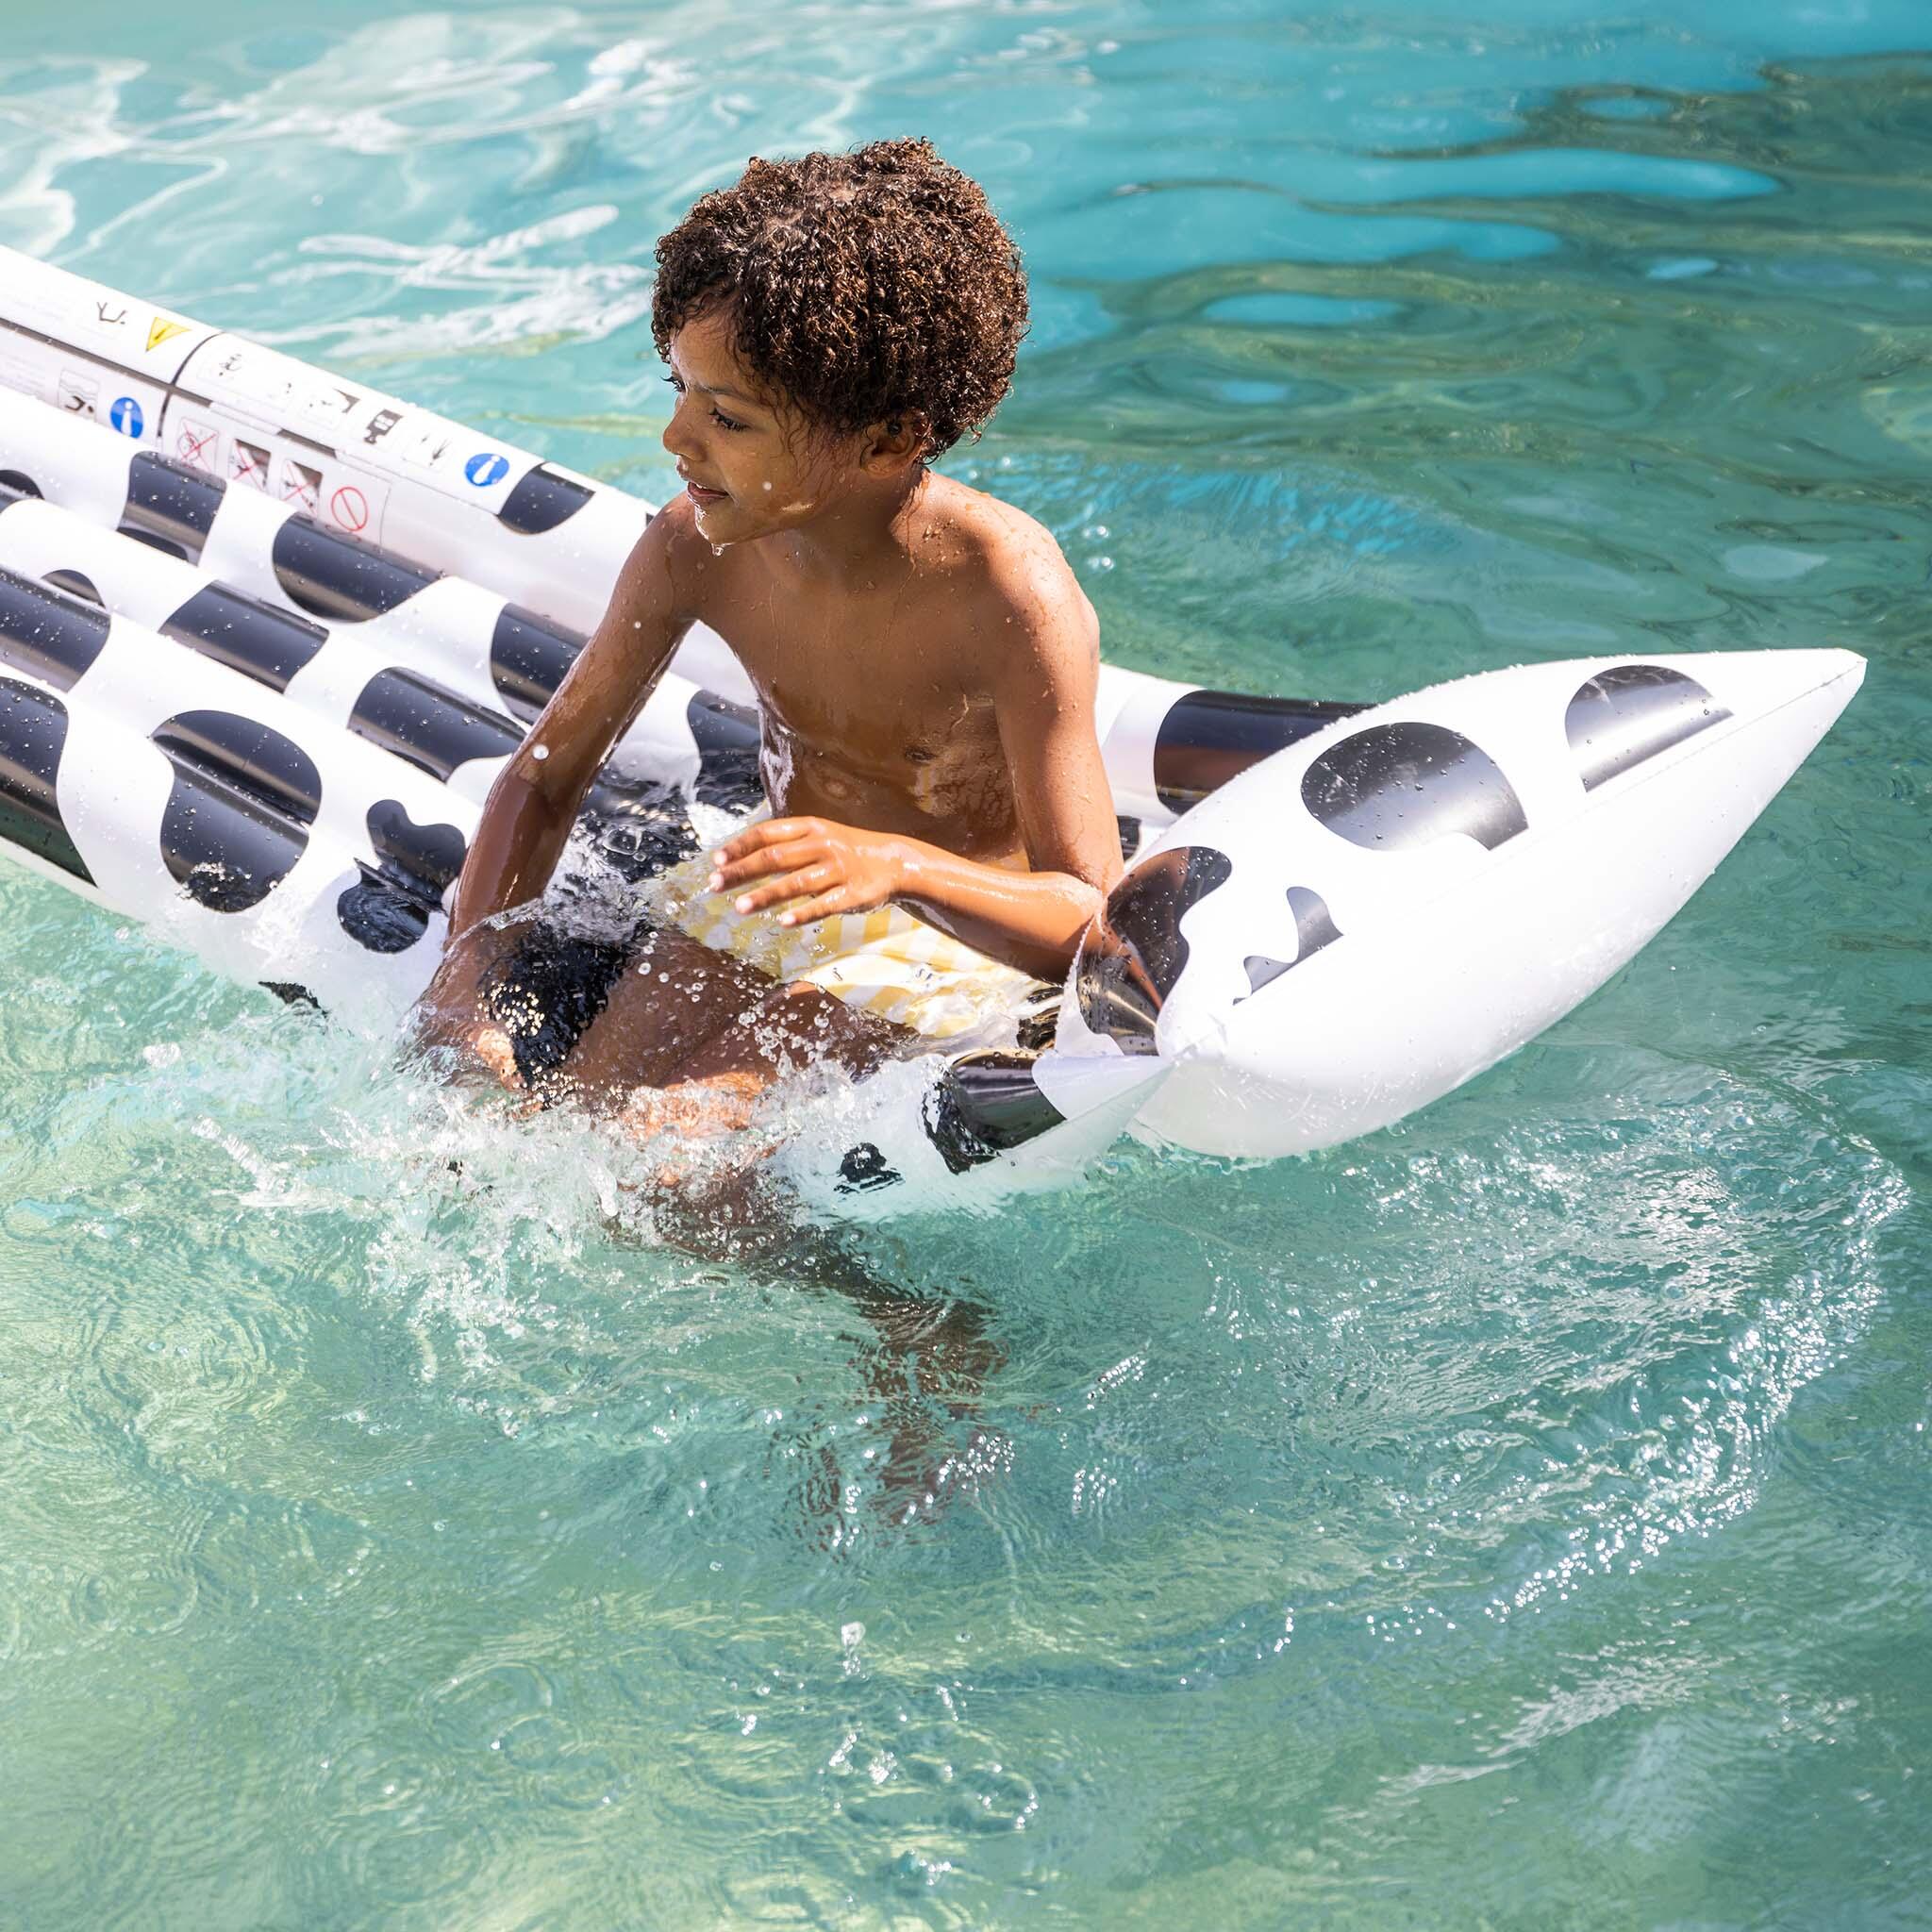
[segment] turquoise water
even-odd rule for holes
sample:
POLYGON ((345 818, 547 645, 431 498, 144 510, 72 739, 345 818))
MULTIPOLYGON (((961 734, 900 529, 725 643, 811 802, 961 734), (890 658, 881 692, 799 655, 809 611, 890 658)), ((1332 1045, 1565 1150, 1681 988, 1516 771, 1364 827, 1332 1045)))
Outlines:
POLYGON ((14 0, 0 58, 0 239, 422 399, 647 492, 668 485, 643 311, 654 235, 746 156, 921 129, 986 182, 1028 251, 1039 318, 1014 398, 960 468, 1048 521, 1090 588, 1115 659, 1229 687, 1369 698, 1509 659, 1737 645, 1847 644, 1873 660, 1864 694, 1708 889, 1611 987, 1516 1059, 1399 1129, 1318 1159, 1248 1170, 1123 1149, 1082 1194, 986 1220, 908 1223, 857 1242, 699 1261, 658 1237, 625 1191, 635 1158, 568 1119, 510 1129, 393 1072, 385 1048, 228 987, 43 882, 0 872, 0 1923, 11 1927, 1218 1926, 1901 1926, 1932 1924, 1932 1545, 1927 730, 1932 727, 1932 24, 1918 0, 1215 6, 476 7, 401 16, 352 0, 278 26, 234 0, 173 10, 14 0))

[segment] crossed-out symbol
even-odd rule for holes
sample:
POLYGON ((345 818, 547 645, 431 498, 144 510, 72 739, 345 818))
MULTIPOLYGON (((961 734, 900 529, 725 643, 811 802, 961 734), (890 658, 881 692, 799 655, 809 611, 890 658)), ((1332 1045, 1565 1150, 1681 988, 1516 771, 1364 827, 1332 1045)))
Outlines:
POLYGON ((184 427, 177 438, 177 448, 182 458, 200 467, 212 467, 208 452, 216 441, 218 432, 212 429, 198 433, 192 428, 184 427))

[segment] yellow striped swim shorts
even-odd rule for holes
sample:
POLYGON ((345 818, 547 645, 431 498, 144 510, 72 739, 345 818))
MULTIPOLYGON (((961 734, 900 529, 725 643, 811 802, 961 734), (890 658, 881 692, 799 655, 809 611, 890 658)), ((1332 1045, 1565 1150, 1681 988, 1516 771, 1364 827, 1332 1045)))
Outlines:
POLYGON ((958 1043, 970 1034, 990 1044, 1011 1034, 1016 1014, 1037 983, 1029 974, 987 957, 892 904, 864 913, 838 914, 793 927, 780 926, 776 910, 739 913, 730 890, 713 893, 706 888, 713 868, 708 850, 660 875, 653 895, 662 919, 709 947, 729 953, 787 984, 808 982, 849 1005, 933 1040, 958 1043))

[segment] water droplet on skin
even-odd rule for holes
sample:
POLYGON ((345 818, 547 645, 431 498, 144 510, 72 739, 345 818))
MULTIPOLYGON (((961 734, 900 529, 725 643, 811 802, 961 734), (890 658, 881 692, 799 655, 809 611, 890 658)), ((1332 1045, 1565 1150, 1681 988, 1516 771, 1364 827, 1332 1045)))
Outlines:
POLYGON ((725 546, 715 543, 710 546, 713 558, 722 558, 725 546))
POLYGON ((532 758, 539 762, 547 759, 549 753, 548 746, 540 743, 532 747, 532 758))
POLYGON ((761 482, 761 490, 767 492, 771 491, 773 486, 770 480, 765 480, 761 482))

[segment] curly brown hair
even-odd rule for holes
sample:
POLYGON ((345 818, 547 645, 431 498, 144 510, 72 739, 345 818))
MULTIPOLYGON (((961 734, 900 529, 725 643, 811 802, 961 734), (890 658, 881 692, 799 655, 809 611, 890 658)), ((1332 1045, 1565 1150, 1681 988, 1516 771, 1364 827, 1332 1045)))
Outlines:
POLYGON ((912 416, 924 426, 924 456, 935 457, 986 422, 1008 388, 1027 316, 1026 286, 1019 251, 973 179, 942 160, 928 141, 906 139, 873 142, 842 156, 814 152, 793 160, 752 159, 735 186, 708 193, 658 242, 651 328, 660 357, 686 322, 720 308, 728 310, 735 352, 755 377, 794 402, 811 422, 842 434, 912 416))

